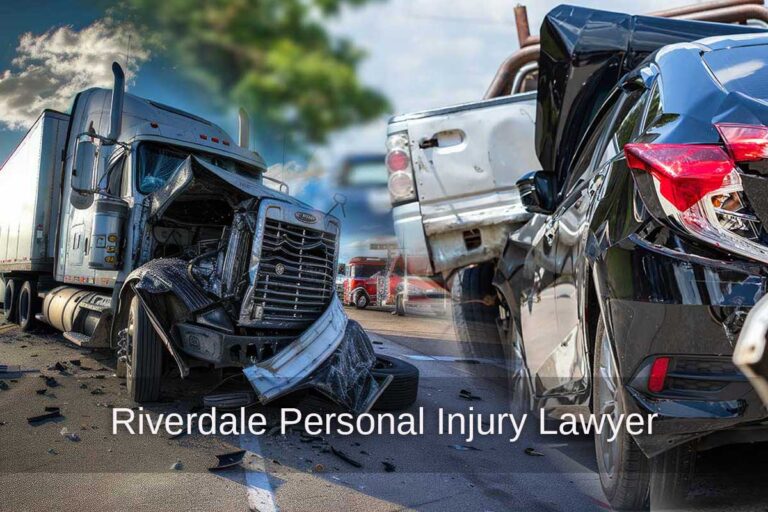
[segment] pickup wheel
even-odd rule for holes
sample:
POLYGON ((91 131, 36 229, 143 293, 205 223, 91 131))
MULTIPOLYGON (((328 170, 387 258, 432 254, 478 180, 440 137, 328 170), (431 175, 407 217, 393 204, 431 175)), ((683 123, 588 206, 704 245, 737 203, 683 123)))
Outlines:
POLYGON ((504 358, 503 348, 496 321, 499 313, 499 307, 496 291, 492 284, 494 265, 490 263, 484 263, 459 270, 453 280, 451 286, 452 313, 455 332, 464 356, 472 358, 504 358))
POLYGON ((23 282, 17 279, 5 279, 5 289, 3 301, 3 312, 6 321, 10 323, 17 323, 18 314, 18 295, 23 282))
POLYGON ((38 325, 35 315, 40 309, 40 301, 37 295, 36 284, 30 281, 26 281, 21 288, 18 299, 17 312, 18 323, 21 331, 26 332, 33 331, 38 325))
POLYGON ((354 298, 354 304, 357 309, 365 309, 369 305, 370 301, 367 294, 362 291, 358 291, 354 298))
POLYGON ((159 398, 162 372, 163 348, 162 343, 153 327, 145 310, 140 300, 136 295, 132 297, 126 329, 126 343, 127 347, 126 370, 127 388, 129 396, 137 403, 152 402, 159 398))
POLYGON ((393 375, 393 380, 374 404, 373 409, 380 410, 402 410, 412 405, 416 401, 418 393, 419 371, 415 366, 396 358, 376 353, 376 363, 371 372, 375 377, 385 377, 389 375, 393 375))

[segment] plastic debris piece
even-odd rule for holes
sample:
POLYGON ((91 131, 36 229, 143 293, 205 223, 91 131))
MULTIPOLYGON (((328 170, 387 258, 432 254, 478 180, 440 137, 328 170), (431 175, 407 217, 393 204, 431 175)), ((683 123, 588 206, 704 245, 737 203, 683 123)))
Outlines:
POLYGON ((313 472, 318 473, 322 473, 326 471, 326 470, 325 466, 321 463, 317 463, 313 468, 313 472))
POLYGON ((55 449, 51 448, 49 448, 46 452, 52 455, 57 455, 58 453, 55 449))
POLYGON ((337 449, 332 446, 330 448, 331 452, 337 457, 351 465, 357 468, 361 468, 363 464, 353 459, 340 450, 337 449))
POLYGON ((449 445, 449 447, 458 451, 480 451, 480 449, 472 446, 457 444, 453 444, 455 445, 449 445))
POLYGON ((81 366, 81 362, 80 359, 73 359, 69 361, 69 363, 75 366, 79 367, 81 366))
POLYGON ((59 386, 59 384, 55 378, 51 376, 42 376, 45 380, 46 385, 49 387, 53 388, 59 386))
POLYGON ((544 454, 538 451, 531 447, 527 447, 524 451, 525 454, 531 456, 544 456, 544 454))
POLYGON ((41 395, 45 395, 47 391, 47 388, 44 388, 36 390, 36 394, 41 395))
POLYGON ((224 454, 216 455, 217 459, 217 465, 214 467, 209 467, 208 470, 213 472, 214 471, 218 471, 230 468, 239 465, 243 459, 245 455, 246 451, 244 450, 238 451, 224 454))
POLYGON ((99 388, 92 389, 90 393, 93 395, 103 395, 104 393, 103 389, 99 388))
POLYGON ((473 401, 478 400, 482 400, 482 399, 479 395, 475 395, 469 390, 465 389, 461 389, 459 393, 459 397, 468 400, 473 401))
POLYGON ((206 407, 214 407, 222 409, 246 407, 255 401, 255 397, 254 393, 247 391, 240 391, 238 392, 234 392, 211 394, 203 397, 203 405, 206 407))
POLYGON ((396 471, 396 467, 395 465, 391 463, 386 461, 382 461, 382 463, 386 472, 394 472, 396 471))
POLYGON ((181 461, 177 461, 171 465, 170 469, 172 470, 179 471, 183 469, 183 465, 181 461))
POLYGON ((29 424, 38 424, 56 418, 63 417, 60 412, 59 408, 55 408, 55 410, 47 412, 44 414, 39 415, 26 418, 29 424))
POLYGON ((81 439, 79 435, 77 433, 69 432, 67 428, 63 427, 60 432, 60 436, 61 435, 69 440, 73 442, 79 442, 81 439))
POLYGON ((45 406, 44 409, 47 412, 55 412, 60 411, 60 407, 56 406, 45 406))

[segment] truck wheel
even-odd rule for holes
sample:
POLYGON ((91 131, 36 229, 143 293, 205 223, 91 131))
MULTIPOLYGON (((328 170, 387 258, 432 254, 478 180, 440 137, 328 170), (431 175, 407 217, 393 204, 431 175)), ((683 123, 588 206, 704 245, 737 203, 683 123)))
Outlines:
POLYGON ((371 372, 375 377, 385 377, 393 374, 393 380, 374 405, 372 409, 381 410, 402 410, 412 405, 417 399, 419 379, 419 370, 409 363, 393 357, 377 354, 376 363, 371 372))
POLYGON ((395 312, 397 316, 403 316, 407 313, 406 312, 404 301, 404 298, 402 294, 400 294, 396 297, 395 312))
POLYGON ((29 332, 34 330, 37 326, 37 322, 35 315, 40 309, 39 298, 37 297, 36 284, 30 281, 25 281, 19 293, 17 314, 20 330, 24 332, 29 332))
POLYGON ((18 303, 18 295, 21 285, 21 281, 17 279, 7 279, 5 289, 3 304, 3 311, 6 321, 10 323, 17 323, 18 303))
POLYGON ((137 403, 158 401, 159 396, 162 371, 163 348, 162 343, 153 327, 145 310, 138 297, 134 296, 131 301, 126 332, 127 357, 126 368, 127 389, 130 397, 137 403))
POLYGON ((369 298, 365 292, 360 291, 356 294, 354 302, 356 309, 365 309, 369 304, 369 298))
MULTIPOLYGON (((649 461, 637 445, 631 435, 622 430, 612 442, 608 441, 610 434, 606 432, 595 435, 595 442, 598 472, 602 488, 611 506, 617 510, 637 510, 645 507, 649 491, 649 476, 650 472, 649 461)), ((617 420, 621 414, 627 412, 619 374, 612 348, 601 317, 598 317, 593 368, 593 400, 594 414, 609 414, 617 420)))
POLYGON ((498 315, 498 300, 495 289, 492 284, 494 266, 491 262, 464 268, 458 271, 452 282, 451 288, 452 312, 454 328, 464 356, 472 358, 491 358, 504 359, 504 354, 496 322, 498 315))

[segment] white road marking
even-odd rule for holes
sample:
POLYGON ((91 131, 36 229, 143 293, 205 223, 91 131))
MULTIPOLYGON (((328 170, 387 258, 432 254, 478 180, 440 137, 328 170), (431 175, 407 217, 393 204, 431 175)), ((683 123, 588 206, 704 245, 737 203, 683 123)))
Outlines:
POLYGON ((249 465, 245 472, 245 477, 248 488, 248 500, 249 510, 255 512, 276 512, 279 510, 276 504, 276 500, 274 494, 267 472, 262 452, 257 437, 249 434, 244 434, 239 437, 240 447, 245 450, 258 456, 258 458, 251 460, 249 465))

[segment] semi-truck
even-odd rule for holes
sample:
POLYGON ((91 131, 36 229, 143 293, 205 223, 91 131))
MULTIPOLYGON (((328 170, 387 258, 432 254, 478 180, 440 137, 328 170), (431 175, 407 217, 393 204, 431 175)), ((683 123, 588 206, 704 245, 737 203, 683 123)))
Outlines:
POLYGON ((26 332, 42 322, 62 331, 64 338, 82 347, 109 348, 117 353, 117 372, 126 377, 128 393, 137 403, 158 400, 164 365, 175 365, 183 379, 193 367, 241 367, 263 404, 301 388, 314 388, 354 412, 369 409, 393 378, 383 374, 367 335, 355 322, 348 321, 335 290, 341 220, 290 197, 285 189, 265 186, 265 161, 248 147, 248 115, 241 110, 238 142, 213 123, 189 112, 125 93, 123 69, 115 62, 113 89, 92 88, 77 94, 69 114, 45 110, 0 169, 0 274, 4 287, 2 297, 5 317, 26 332))

